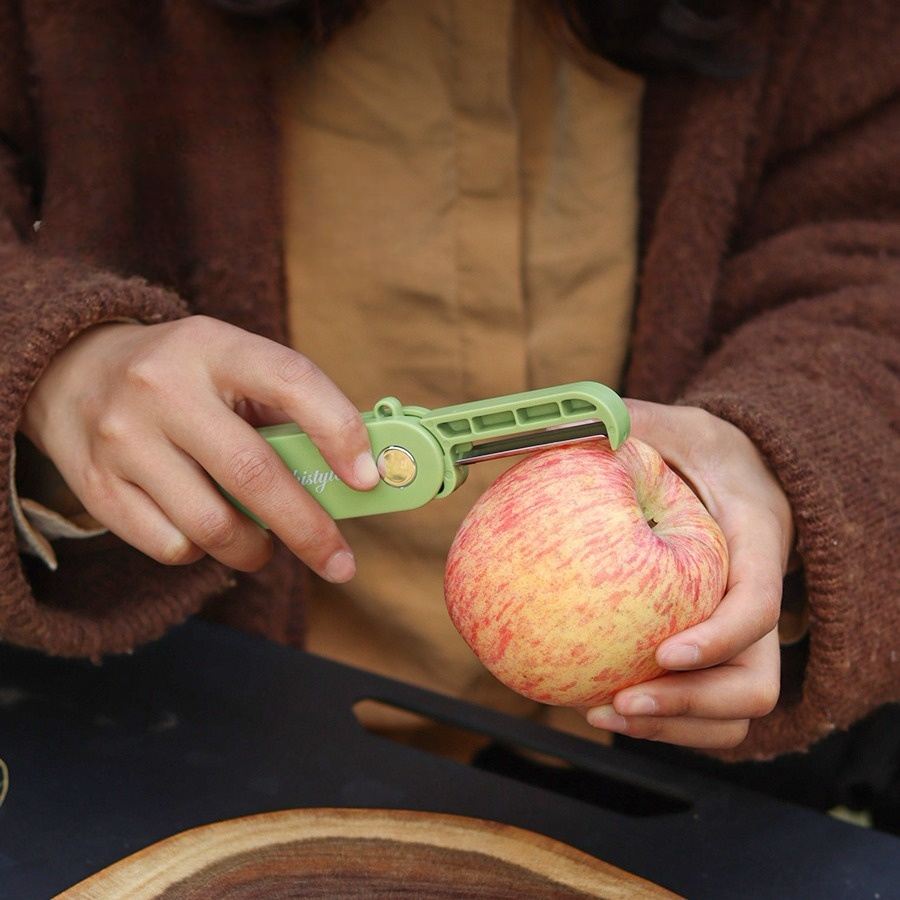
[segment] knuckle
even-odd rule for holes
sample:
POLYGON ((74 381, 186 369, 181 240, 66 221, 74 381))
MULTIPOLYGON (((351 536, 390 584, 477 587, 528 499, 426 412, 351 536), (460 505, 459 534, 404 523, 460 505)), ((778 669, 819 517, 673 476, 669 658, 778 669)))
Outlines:
POLYGON ((316 568, 324 564, 341 545, 340 534, 334 522, 324 513, 320 515, 319 509, 315 509, 308 515, 297 516, 298 524, 290 529, 289 535, 282 536, 291 552, 299 558, 316 568))
POLYGON ((126 368, 124 375, 125 380, 131 389, 143 394, 150 394, 160 390, 165 383, 166 377, 170 367, 162 355, 152 350, 147 350, 135 355, 126 368))
POLYGON ((297 390, 308 386, 320 376, 321 370, 308 358, 287 348, 282 348, 280 359, 274 369, 275 376, 286 389, 297 390))
POLYGON ((759 594, 760 600, 760 608, 765 620, 764 624, 768 624, 770 630, 777 625, 781 609, 784 584, 782 577, 774 575, 761 581, 759 594))
POLYGON ((204 347, 218 336, 226 333, 232 329, 226 322, 199 313, 166 323, 173 340, 192 348, 204 347))
POLYGON ((228 467, 228 482, 234 489, 242 494, 250 496, 259 496, 269 492, 277 476, 276 467, 266 454, 256 447, 245 447, 235 451, 230 460, 228 467))
POLYGON ((120 520, 122 507, 127 501, 123 494, 123 484, 121 479, 102 466, 91 464, 86 464, 64 473, 65 480, 69 488, 90 516, 104 527, 112 529, 114 523, 120 520))
POLYGON ((333 445, 350 446, 367 439, 367 433, 359 412, 349 404, 348 405, 330 409, 328 419, 322 422, 315 428, 309 428, 309 433, 316 440, 321 440, 333 445))
POLYGON ((292 536, 291 543, 293 552, 305 559, 316 559, 323 558, 330 553, 332 545, 336 543, 330 521, 322 524, 310 517, 304 520, 292 536))
POLYGON ((190 360, 213 343, 224 324, 206 316, 194 315, 163 325, 166 330, 164 339, 144 343, 135 348, 123 372, 123 379, 127 388, 140 396, 169 398, 181 390, 182 382, 178 374, 180 370, 178 363, 185 359, 190 360))
MULTIPOLYGON (((116 405, 112 410, 100 410, 98 414, 112 419, 112 424, 116 422, 116 407, 135 416, 138 412, 146 416, 149 411, 164 409, 176 404, 183 391, 183 383, 177 379, 171 358, 164 354, 149 350, 129 361, 122 374, 122 378, 115 395, 116 405)), ((119 413, 119 418, 124 418, 125 413, 119 413)))
POLYGON ((213 552, 234 544, 238 535, 240 527, 236 517, 228 511, 211 508, 205 511, 194 523, 195 543, 209 552, 213 552))
POLYGON ((753 608, 750 612, 748 621, 754 628, 754 632, 758 641, 771 634, 777 629, 781 615, 783 584, 780 578, 771 577, 760 580, 755 586, 754 594, 755 600, 753 608))
POLYGON ((361 436, 365 431, 364 426, 358 412, 352 408, 348 408, 344 414, 337 417, 334 424, 334 431, 336 439, 343 440, 361 436))
POLYGON ((669 711, 669 714, 675 714, 681 717, 686 717, 690 718, 700 715, 700 711, 702 707, 702 698, 698 698, 694 691, 689 691, 682 697, 675 710, 669 711))
POLYGON ((661 741, 665 740, 666 728, 666 724, 665 720, 650 719, 637 719, 629 718, 626 733, 631 737, 652 741, 661 741))
POLYGON ((111 407, 97 412, 95 423, 95 432, 97 440, 108 447, 127 444, 128 436, 133 432, 133 426, 130 417, 117 409, 111 407))

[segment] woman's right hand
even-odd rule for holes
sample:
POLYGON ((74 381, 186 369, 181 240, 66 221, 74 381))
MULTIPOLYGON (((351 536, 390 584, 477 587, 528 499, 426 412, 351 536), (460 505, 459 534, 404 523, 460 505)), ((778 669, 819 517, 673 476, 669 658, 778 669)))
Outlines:
POLYGON ((250 572, 262 566, 272 553, 271 536, 222 496, 214 481, 262 519, 293 553, 328 581, 346 582, 356 571, 352 552, 333 521, 302 487, 254 426, 292 420, 306 431, 338 476, 353 489, 371 489, 379 480, 365 427, 357 410, 326 375, 307 358, 275 342, 211 318, 196 316, 161 324, 108 323, 88 329, 57 354, 34 387, 24 411, 21 430, 51 460, 90 514, 122 539, 164 564, 189 564, 207 554, 236 569, 250 572))

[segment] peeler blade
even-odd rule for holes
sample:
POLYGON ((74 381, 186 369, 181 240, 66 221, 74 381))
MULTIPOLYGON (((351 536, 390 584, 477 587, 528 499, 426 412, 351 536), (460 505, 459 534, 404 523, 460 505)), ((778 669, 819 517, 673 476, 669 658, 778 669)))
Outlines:
POLYGON ((478 443, 458 454, 454 461, 456 465, 468 465, 483 461, 499 459, 527 453, 552 446, 561 446, 589 441, 608 436, 607 429, 604 423, 597 419, 578 423, 555 426, 540 430, 495 440, 490 440, 478 443))

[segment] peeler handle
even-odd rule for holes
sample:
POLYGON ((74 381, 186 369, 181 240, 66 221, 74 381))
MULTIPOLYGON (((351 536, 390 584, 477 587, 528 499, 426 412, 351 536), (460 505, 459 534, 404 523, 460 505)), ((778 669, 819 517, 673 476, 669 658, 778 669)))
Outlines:
MULTIPOLYGON (((266 426, 258 430, 278 454, 297 480, 335 520, 413 509, 423 506, 437 495, 444 478, 444 453, 433 435, 420 425, 421 408, 401 406, 395 398, 385 398, 370 412, 362 413, 381 478, 380 482, 370 491, 358 491, 347 486, 324 459, 307 434, 294 424, 266 426)), ((229 495, 232 503, 261 524, 260 519, 229 495)))

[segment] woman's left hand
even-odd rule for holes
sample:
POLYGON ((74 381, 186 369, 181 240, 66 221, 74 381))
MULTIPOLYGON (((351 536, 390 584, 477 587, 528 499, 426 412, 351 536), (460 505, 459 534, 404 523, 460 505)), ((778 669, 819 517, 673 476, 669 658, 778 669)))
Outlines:
POLYGON ((617 692, 610 705, 586 710, 587 721, 593 726, 625 735, 696 748, 733 748, 745 739, 751 720, 768 714, 778 701, 780 677, 780 652, 777 632, 783 580, 794 539, 791 509, 783 490, 748 437, 735 426, 700 409, 627 400, 632 419, 632 435, 655 447, 672 467, 688 481, 722 528, 729 550, 730 568, 726 594, 710 619, 667 639, 657 648, 656 659, 668 674, 617 692))

